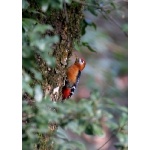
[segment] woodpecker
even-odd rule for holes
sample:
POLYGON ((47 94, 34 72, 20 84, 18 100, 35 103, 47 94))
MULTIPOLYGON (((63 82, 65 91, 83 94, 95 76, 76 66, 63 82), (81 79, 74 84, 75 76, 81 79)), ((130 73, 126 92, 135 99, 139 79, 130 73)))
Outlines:
POLYGON ((62 90, 62 97, 63 101, 65 99, 71 98, 70 97, 73 95, 76 88, 79 82, 79 79, 81 75, 81 71, 85 68, 86 63, 84 59, 82 58, 76 58, 75 63, 69 67, 67 69, 66 73, 67 77, 65 81, 65 84, 62 90))

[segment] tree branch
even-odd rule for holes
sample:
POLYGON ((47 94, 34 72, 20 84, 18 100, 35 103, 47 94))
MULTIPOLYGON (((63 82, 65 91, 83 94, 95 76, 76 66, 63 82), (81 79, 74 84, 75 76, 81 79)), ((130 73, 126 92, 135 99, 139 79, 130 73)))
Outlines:
POLYGON ((99 9, 100 13, 112 23, 113 23, 123 32, 126 37, 128 37, 128 33, 122 30, 122 27, 118 24, 120 23, 116 23, 118 22, 112 18, 112 17, 108 15, 106 11, 105 11, 103 7, 96 5, 84 2, 77 0, 72 0, 75 2, 88 6, 93 7, 99 9))
POLYGON ((127 121, 126 121, 123 126, 122 126, 118 128, 113 130, 112 133, 112 134, 109 138, 102 146, 97 149, 97 150, 101 150, 101 148, 103 148, 115 135, 117 133, 123 129, 123 128, 127 123, 127 121))

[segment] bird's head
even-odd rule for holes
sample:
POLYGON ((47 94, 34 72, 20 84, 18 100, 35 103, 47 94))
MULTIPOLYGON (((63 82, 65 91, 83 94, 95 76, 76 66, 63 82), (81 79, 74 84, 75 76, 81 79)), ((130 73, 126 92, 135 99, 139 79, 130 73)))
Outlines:
POLYGON ((83 58, 79 58, 77 57, 75 61, 75 65, 78 66, 80 71, 82 71, 85 67, 86 63, 84 59, 83 58))

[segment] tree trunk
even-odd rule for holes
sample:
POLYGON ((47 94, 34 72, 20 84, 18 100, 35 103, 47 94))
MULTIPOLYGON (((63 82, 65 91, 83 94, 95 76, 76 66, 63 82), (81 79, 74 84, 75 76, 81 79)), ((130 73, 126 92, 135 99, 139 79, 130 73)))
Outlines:
MULTIPOLYGON (((63 9, 56 10, 52 8, 48 8, 50 9, 45 13, 44 14, 44 18, 41 14, 37 13, 36 15, 27 11, 23 11, 23 16, 28 18, 29 17, 34 18, 40 22, 38 23, 51 25, 54 29, 53 31, 48 31, 42 36, 50 35, 48 36, 58 35, 59 37, 59 41, 57 44, 53 45, 52 52, 51 49, 47 55, 49 55, 49 57, 54 57, 56 62, 54 66, 48 66, 46 63, 38 53, 35 53, 35 60, 37 65, 38 63, 38 67, 37 69, 41 72, 42 76, 42 81, 39 83, 34 77, 31 72, 27 72, 32 76, 33 76, 34 83, 32 84, 40 84, 42 87, 44 94, 44 96, 48 96, 52 101, 62 101, 62 88, 64 85, 65 80, 66 76, 66 69, 68 65, 69 59, 72 55, 72 53, 74 49, 74 42, 79 42, 80 38, 81 31, 81 24, 83 17, 83 12, 82 14, 83 6, 84 5, 73 2, 69 5, 68 6, 65 2, 63 5, 63 9)), ((45 142, 47 138, 51 139, 51 137, 57 126, 58 125, 54 123, 50 123, 50 133, 48 133, 48 136, 46 135, 41 135, 39 143, 40 144, 35 147, 42 150, 47 149, 53 149, 52 146, 48 147, 45 143, 45 142)), ((39 12, 43 13, 38 5, 37 1, 33 0, 28 0, 29 5, 30 3, 30 8, 32 8, 38 12, 39 12)), ((23 95, 23 99, 28 101, 29 106, 30 104, 32 107, 35 101, 26 93, 23 95)), ((26 118, 25 121, 26 123, 26 118)))
MULTIPOLYGON (((49 52, 49 55, 55 57, 56 63, 55 67, 51 66, 52 67, 48 67, 38 54, 36 54, 36 60, 39 66, 39 68, 38 68, 42 74, 43 77, 42 86, 44 93, 44 95, 50 95, 50 99, 54 101, 61 101, 62 97, 62 87, 63 87, 66 76, 65 71, 68 64, 69 59, 71 56, 74 49, 74 42, 78 42, 80 40, 81 28, 81 22, 83 18, 82 9, 83 11, 83 5, 75 2, 73 2, 69 5, 68 6, 65 2, 64 4, 64 8, 61 10, 55 10, 50 8, 50 9, 46 15, 46 18, 37 15, 36 17, 39 19, 40 23, 45 24, 49 24, 53 26, 54 30, 53 32, 47 32, 46 34, 51 36, 52 35, 59 35, 60 39, 59 41, 60 42, 55 45, 53 45, 53 52, 49 52)), ((38 6, 37 6, 35 2, 31 1, 31 6, 37 8, 39 12, 38 6)))

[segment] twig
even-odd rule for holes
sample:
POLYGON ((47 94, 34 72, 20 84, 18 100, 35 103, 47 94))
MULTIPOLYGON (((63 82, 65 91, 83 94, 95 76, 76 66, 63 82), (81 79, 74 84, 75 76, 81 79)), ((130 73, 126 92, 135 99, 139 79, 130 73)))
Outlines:
POLYGON ((99 150, 105 146, 115 135, 115 133, 116 133, 123 129, 124 126, 126 125, 127 121, 126 121, 123 126, 119 127, 118 129, 114 129, 111 136, 109 138, 102 146, 97 149, 98 150, 99 150))
POLYGON ((106 13, 105 10, 102 9, 102 11, 100 11, 104 17, 106 17, 110 22, 115 24, 125 35, 126 36, 128 37, 128 33, 122 30, 122 27, 118 24, 119 23, 110 16, 106 15, 105 16, 106 13), (105 13, 105 15, 104 13, 103 15, 103 11, 105 13))
POLYGON ((124 36, 128 37, 128 33, 122 30, 122 27, 115 21, 117 20, 115 20, 111 17, 107 15, 106 16, 107 12, 103 9, 103 7, 92 4, 83 2, 78 0, 73 0, 73 1, 84 5, 93 7, 99 9, 103 16, 108 19, 111 20, 109 21, 113 23, 126 35, 124 36))
POLYGON ((96 150, 100 150, 102 148, 113 138, 114 134, 112 134, 106 142, 99 148, 96 150))
POLYGON ((98 6, 93 4, 82 2, 84 1, 74 0, 73 1, 84 5, 93 7, 99 9, 100 9, 102 8, 98 6))
POLYGON ((64 10, 66 18, 66 22, 68 23, 69 21, 68 20, 68 16, 66 6, 66 4, 65 0, 63 0, 64 10))

